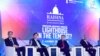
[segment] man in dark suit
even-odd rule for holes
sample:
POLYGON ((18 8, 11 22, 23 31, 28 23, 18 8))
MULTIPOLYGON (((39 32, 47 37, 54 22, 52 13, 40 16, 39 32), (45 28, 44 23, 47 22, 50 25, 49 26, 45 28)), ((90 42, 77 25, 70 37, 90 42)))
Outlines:
POLYGON ((40 52, 40 55, 43 56, 44 56, 43 53, 47 56, 49 56, 48 52, 45 46, 44 47, 38 39, 39 35, 38 33, 34 33, 33 36, 33 37, 30 41, 30 45, 36 47, 38 52, 40 52))
POLYGON ((60 49, 63 53, 64 51, 64 53, 66 56, 70 56, 70 50, 69 45, 65 39, 65 35, 61 35, 61 39, 58 41, 57 45, 60 49))
POLYGON ((18 56, 21 56, 20 52, 22 52, 22 55, 25 56, 25 47, 19 47, 19 45, 16 39, 16 38, 13 37, 13 32, 12 31, 8 31, 8 38, 7 38, 4 40, 6 45, 6 46, 15 47, 15 49, 17 53, 18 56))
POLYGON ((92 44, 90 44, 87 40, 86 36, 85 35, 84 37, 80 42, 80 43, 86 50, 91 56, 95 56, 96 52, 97 51, 93 48, 92 44))

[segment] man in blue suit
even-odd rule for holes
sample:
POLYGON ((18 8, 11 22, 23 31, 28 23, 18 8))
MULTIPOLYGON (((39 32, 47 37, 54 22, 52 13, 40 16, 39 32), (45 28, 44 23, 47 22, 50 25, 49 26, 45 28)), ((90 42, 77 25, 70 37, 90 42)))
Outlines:
POLYGON ((43 53, 47 56, 49 56, 48 52, 45 46, 41 44, 42 43, 38 40, 39 34, 37 32, 33 34, 33 37, 30 41, 30 45, 36 47, 38 52, 40 52, 40 55, 43 56, 44 56, 43 53))
POLYGON ((59 40, 58 41, 57 45, 60 49, 63 53, 64 51, 64 53, 66 56, 70 56, 70 50, 69 45, 65 39, 65 35, 61 35, 61 39, 59 40))
POLYGON ((6 46, 15 47, 15 49, 17 53, 18 56, 21 56, 20 52, 22 52, 22 55, 25 56, 25 47, 19 47, 19 45, 15 37, 13 37, 13 32, 12 31, 8 31, 8 38, 7 38, 4 40, 6 45, 6 46))

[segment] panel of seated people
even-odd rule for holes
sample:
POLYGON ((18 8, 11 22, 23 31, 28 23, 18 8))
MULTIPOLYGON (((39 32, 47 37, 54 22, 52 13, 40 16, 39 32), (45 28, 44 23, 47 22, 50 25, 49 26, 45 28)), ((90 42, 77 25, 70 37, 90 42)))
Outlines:
MULTIPOLYGON (((75 47, 71 47, 71 51, 70 52, 71 56, 90 56, 88 52, 81 46, 77 46, 75 47)), ((36 48, 32 46, 27 46, 25 47, 26 51, 25 56, 40 56, 39 52, 37 52, 36 48)), ((47 50, 48 48, 49 56, 64 56, 63 53, 63 51, 62 53, 58 47, 48 47, 47 50)), ((14 47, 7 47, 5 48, 6 52, 5 50, 6 54, 5 56, 17 56, 17 54, 14 47)), ((96 51, 96 56, 100 56, 100 47, 95 47, 96 51)))

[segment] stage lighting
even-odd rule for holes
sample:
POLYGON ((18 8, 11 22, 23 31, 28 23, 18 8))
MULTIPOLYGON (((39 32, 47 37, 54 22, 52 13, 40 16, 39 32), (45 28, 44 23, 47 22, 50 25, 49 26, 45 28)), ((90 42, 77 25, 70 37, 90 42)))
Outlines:
POLYGON ((1 11, 0 13, 0 37, 2 37, 2 35, 1 30, 2 32, 1 27, 1 11))
POLYGON ((0 0, 0 8, 1 12, 5 10, 6 10, 9 5, 10 3, 11 5, 11 0, 0 0))
POLYGON ((96 1, 94 0, 88 0, 87 2, 87 6, 90 8, 96 8, 96 1))
POLYGON ((7 1, 3 0, 0 0, 0 9, 1 11, 4 10, 6 5, 7 5, 7 1))
POLYGON ((98 46, 100 46, 100 17, 99 20, 99 35, 98 46))

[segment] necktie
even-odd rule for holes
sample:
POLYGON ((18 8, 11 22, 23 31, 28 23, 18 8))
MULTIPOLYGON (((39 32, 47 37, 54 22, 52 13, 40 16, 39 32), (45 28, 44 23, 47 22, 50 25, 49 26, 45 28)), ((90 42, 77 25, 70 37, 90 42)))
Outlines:
POLYGON ((88 43, 85 39, 85 41, 88 46, 88 43))
POLYGON ((65 46, 64 41, 62 41, 62 46, 64 49, 65 46))
POLYGON ((14 44, 13 39, 11 37, 10 40, 14 46, 14 44))
POLYGON ((38 40, 35 40, 38 47, 41 48, 40 43, 39 44, 38 40))

